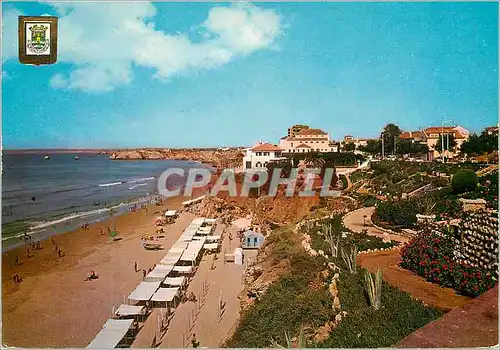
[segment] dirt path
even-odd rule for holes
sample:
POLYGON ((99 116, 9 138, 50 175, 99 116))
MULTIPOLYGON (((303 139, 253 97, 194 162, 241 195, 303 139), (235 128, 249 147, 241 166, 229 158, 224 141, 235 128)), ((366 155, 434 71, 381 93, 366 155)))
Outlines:
POLYGON ((401 341, 394 347, 403 348, 418 348, 471 347, 486 347, 493 346, 498 344, 498 284, 496 287, 461 308, 454 309, 439 319, 434 321, 419 329, 401 341))
POLYGON ((344 216, 343 221, 344 225, 349 229, 354 232, 361 232, 366 229, 368 235, 377 237, 382 238, 386 237, 394 241, 405 243, 408 241, 408 238, 400 235, 393 234, 389 234, 384 231, 372 226, 373 224, 371 220, 371 217, 376 207, 366 207, 353 211, 349 213, 344 216))
POLYGON ((426 280, 410 271, 403 269, 398 266, 400 259, 399 249, 391 251, 379 253, 365 254, 358 255, 358 263, 363 267, 373 273, 379 267, 383 272, 383 277, 385 281, 403 291, 410 293, 416 299, 420 300, 425 304, 438 308, 445 311, 449 311, 455 308, 463 306, 471 300, 470 298, 456 294, 455 290, 448 288, 443 288, 435 284, 426 281, 426 280))

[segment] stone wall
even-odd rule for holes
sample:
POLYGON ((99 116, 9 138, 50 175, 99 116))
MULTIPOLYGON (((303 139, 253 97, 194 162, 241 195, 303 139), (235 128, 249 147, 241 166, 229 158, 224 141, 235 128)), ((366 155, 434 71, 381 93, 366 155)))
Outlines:
POLYGON ((480 211, 465 214, 460 224, 456 227, 458 231, 455 236, 455 256, 458 261, 492 271, 497 271, 498 267, 498 215, 497 211, 480 211))
POLYGON ((462 204, 462 210, 465 212, 469 212, 482 211, 486 209, 486 201, 483 199, 468 199, 460 198, 459 200, 462 204))

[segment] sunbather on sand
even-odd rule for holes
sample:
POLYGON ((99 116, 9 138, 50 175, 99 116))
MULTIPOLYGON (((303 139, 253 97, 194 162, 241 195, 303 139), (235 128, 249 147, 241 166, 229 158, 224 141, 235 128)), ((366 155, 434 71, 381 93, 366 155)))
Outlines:
POLYGON ((96 279, 100 278, 98 277, 100 276, 96 275, 94 271, 91 271, 89 275, 85 280, 86 281, 90 281, 96 279))

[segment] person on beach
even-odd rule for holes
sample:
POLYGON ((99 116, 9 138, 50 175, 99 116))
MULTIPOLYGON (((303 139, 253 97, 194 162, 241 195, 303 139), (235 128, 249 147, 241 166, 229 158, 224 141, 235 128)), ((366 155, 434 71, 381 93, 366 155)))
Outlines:
POLYGON ((64 256, 64 252, 60 249, 58 249, 58 255, 59 257, 63 257, 64 256))
POLYGON ((19 256, 16 255, 15 261, 15 265, 19 265, 19 256))
POLYGON ((201 344, 197 341, 196 336, 197 335, 193 334, 191 342, 193 347, 194 348, 198 348, 200 345, 201 344))
POLYGON ((136 274, 138 271, 138 266, 137 262, 134 262, 134 268, 136 274))
POLYGON ((142 271, 143 273, 143 280, 145 280, 146 276, 146 270, 143 269, 142 271))
POLYGON ((101 235, 104 235, 104 231, 102 227, 100 229, 101 235))
POLYGON ((188 297, 188 301, 195 302, 197 301, 197 299, 194 293, 192 292, 191 291, 188 297))
POLYGON ((55 245, 56 243, 53 237, 51 239, 52 244, 55 245))
POLYGON ((13 280, 15 283, 19 283, 23 280, 22 279, 17 273, 14 273, 13 276, 13 280))

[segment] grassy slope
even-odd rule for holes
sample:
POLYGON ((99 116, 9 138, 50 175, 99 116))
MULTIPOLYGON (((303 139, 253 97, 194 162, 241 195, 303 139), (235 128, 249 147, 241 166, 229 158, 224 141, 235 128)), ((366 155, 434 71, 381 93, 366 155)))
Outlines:
MULTIPOLYGON (((291 271, 271 286, 266 294, 246 311, 234 335, 225 345, 229 347, 269 347, 271 338, 276 339, 279 343, 284 344, 284 331, 297 335, 301 326, 317 328, 333 317, 332 300, 326 285, 318 290, 311 289, 308 284, 314 280, 319 272, 325 269, 326 259, 319 257, 309 257, 299 245, 299 240, 289 228, 281 228, 272 233, 268 241, 274 247, 273 252, 276 256, 276 260, 289 259, 291 263, 291 271)), ((343 310, 347 311, 348 315, 323 343, 313 345, 317 347, 387 347, 393 345, 417 329, 440 316, 442 312, 425 306, 420 302, 414 300, 406 293, 400 291, 384 283, 383 287, 382 308, 376 312, 370 308, 364 290, 364 270, 360 268, 357 274, 351 275, 345 270, 343 260, 339 258, 333 262, 342 268, 339 286, 340 299, 343 310)), ((354 243, 360 250, 387 247, 381 240, 361 234, 347 236, 342 242, 346 250, 354 243)), ((315 233, 318 229, 312 229, 312 248, 324 250, 328 255, 327 247, 321 237, 315 233)), ((331 221, 335 232, 345 231, 341 226, 340 216, 331 221)))

